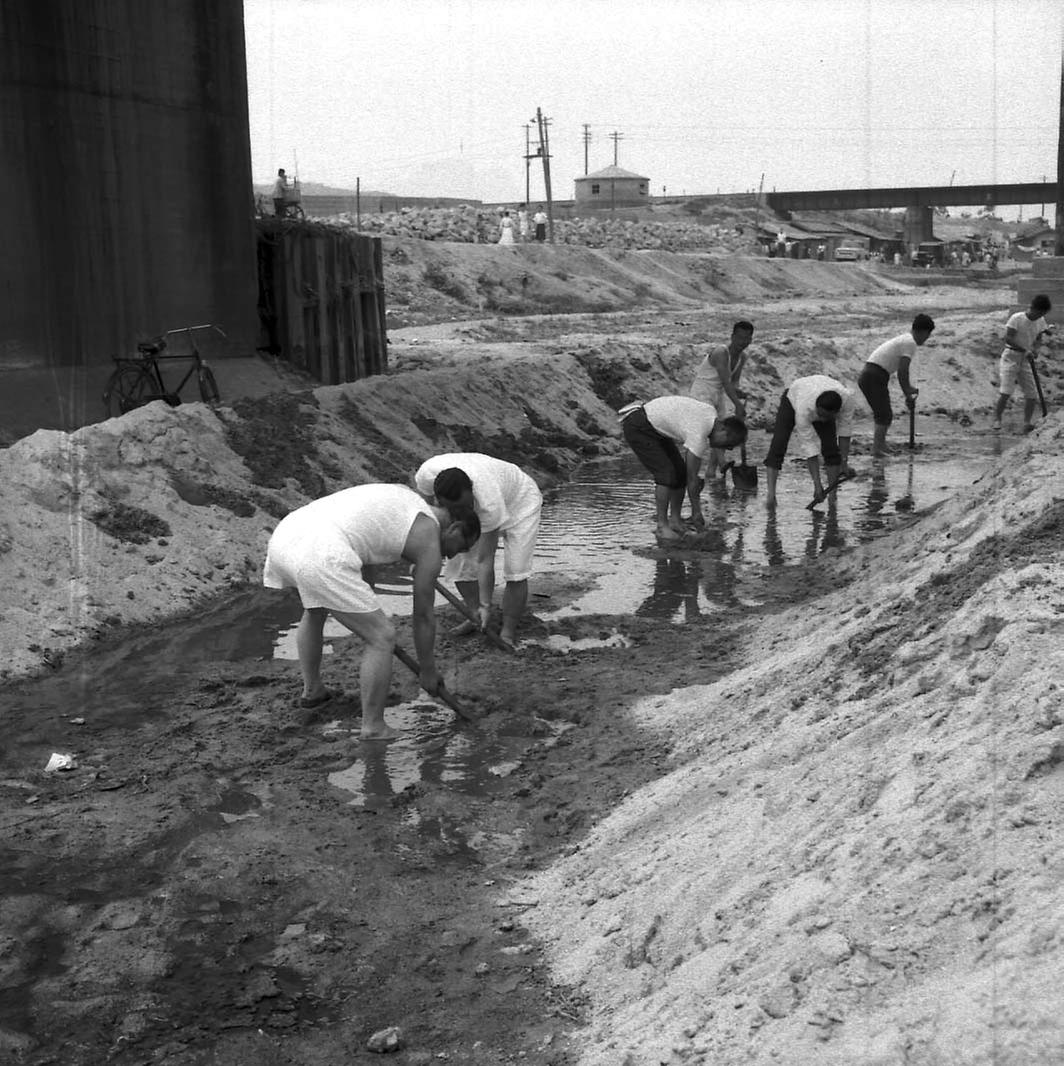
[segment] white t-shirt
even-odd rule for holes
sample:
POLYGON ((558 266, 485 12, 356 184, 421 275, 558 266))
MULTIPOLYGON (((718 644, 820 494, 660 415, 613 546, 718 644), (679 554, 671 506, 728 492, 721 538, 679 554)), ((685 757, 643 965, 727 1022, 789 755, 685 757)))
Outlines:
POLYGON ((451 453, 435 456, 425 461, 417 471, 414 478, 417 490, 425 496, 433 496, 435 479, 441 471, 456 467, 466 473, 473 485, 474 509, 480 521, 483 532, 507 529, 542 506, 542 496, 534 480, 516 465, 481 453, 451 453))
POLYGON ((651 426, 659 433, 673 440, 698 458, 705 458, 710 450, 709 435, 717 418, 717 411, 714 406, 688 396, 666 395, 646 402, 643 406, 644 412, 651 426))
POLYGON ((884 369, 889 373, 895 373, 898 369, 902 358, 912 359, 917 353, 918 347, 911 333, 907 332, 891 339, 878 346, 868 358, 867 362, 877 365, 884 369))
POLYGON ((1029 319, 1025 311, 1021 311, 1011 315, 1006 324, 1006 330, 1013 329, 1015 333, 1014 346, 1025 350, 1020 352, 1006 346, 1002 353, 1003 357, 1019 361, 1024 360, 1028 354, 1033 354, 1033 349, 1040 334, 1049 328, 1044 316, 1034 320, 1029 319))
POLYGON ((842 399, 842 405, 836 417, 836 433, 838 437, 851 437, 855 404, 854 393, 839 382, 825 375, 813 375, 796 379, 785 393, 795 412, 795 425, 794 432, 804 459, 819 456, 821 449, 820 440, 813 426, 816 416, 816 399, 825 391, 836 391, 842 399))

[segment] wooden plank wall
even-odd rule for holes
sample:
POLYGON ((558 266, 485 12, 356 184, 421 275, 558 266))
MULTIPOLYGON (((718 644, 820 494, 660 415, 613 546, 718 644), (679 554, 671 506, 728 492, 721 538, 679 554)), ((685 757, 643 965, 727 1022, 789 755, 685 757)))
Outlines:
POLYGON ((326 384, 339 384, 382 373, 387 369, 383 259, 380 238, 339 232, 309 221, 257 219, 260 273, 260 317, 269 347, 296 367, 326 384))

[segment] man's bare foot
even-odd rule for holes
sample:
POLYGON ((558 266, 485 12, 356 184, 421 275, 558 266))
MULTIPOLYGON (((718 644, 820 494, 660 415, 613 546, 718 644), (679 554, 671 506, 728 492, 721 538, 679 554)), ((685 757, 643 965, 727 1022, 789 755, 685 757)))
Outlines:
POLYGON ((518 642, 514 631, 508 631, 505 627, 500 631, 499 638, 511 651, 516 651, 518 646, 518 642))
POLYGON ((449 630, 452 636, 467 636, 478 632, 478 626, 474 624, 471 620, 466 620, 449 630))
POLYGON ((672 543, 678 542, 683 539, 681 533, 669 527, 658 527, 656 533, 658 540, 663 542, 672 543))
POLYGON ((0 554, 10 551, 13 546, 13 536, 9 526, 5 523, 0 523, 0 554))
POLYGON ((396 739, 402 735, 402 731, 382 723, 379 727, 369 727, 363 726, 360 732, 360 739, 368 741, 388 741, 396 739))

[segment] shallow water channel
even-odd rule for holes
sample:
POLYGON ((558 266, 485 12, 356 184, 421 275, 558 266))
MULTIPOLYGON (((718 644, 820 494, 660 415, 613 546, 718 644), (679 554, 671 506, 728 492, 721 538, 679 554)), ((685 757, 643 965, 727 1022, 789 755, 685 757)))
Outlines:
MULTIPOLYGON (((764 469, 756 492, 737 490, 728 478, 708 488, 704 505, 708 531, 698 539, 698 548, 660 549, 654 539, 653 489, 649 477, 632 457, 592 462, 579 469, 571 481, 547 492, 528 609, 544 621, 574 616, 637 614, 675 623, 738 605, 754 606, 774 568, 800 566, 805 560, 879 536, 983 476, 1003 447, 1001 439, 986 435, 961 435, 921 436, 914 451, 903 448, 887 462, 875 463, 865 454, 852 457, 859 476, 840 487, 836 504, 807 511, 812 485, 802 462, 788 463, 779 479, 777 508, 771 513, 764 505, 764 469)), ((155 630, 110 657, 106 667, 90 678, 85 670, 60 670, 35 685, 32 697, 46 712, 134 724, 150 716, 160 677, 174 690, 212 661, 296 660, 294 630, 301 611, 296 595, 249 589, 198 617, 155 630)), ((462 791, 483 792, 489 779, 506 775, 528 740, 478 737, 476 743, 452 725, 452 712, 425 697, 388 709, 389 720, 406 730, 403 739, 387 745, 363 744, 353 765, 329 775, 330 783, 351 793, 354 806, 374 806, 421 780, 438 780, 462 791)), ((410 613, 409 579, 395 567, 377 585, 390 613, 410 613)), ((350 634, 329 622, 326 653, 333 654, 350 634)), ((321 727, 326 732, 356 736, 357 722, 336 720, 321 727)), ((764 434, 750 439, 750 463, 765 453, 764 434)), ((581 646, 553 636, 560 651, 581 646)), ((624 638, 603 636, 600 645, 624 638)))

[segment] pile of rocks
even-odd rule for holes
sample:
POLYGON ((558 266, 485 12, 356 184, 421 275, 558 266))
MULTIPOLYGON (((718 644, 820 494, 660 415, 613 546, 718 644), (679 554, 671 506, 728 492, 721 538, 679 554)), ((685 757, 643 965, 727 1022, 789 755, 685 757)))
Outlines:
MULTIPOLYGON (((604 217, 555 219, 554 228, 555 242, 597 248, 620 249, 657 249, 669 251, 734 251, 750 241, 749 232, 744 236, 741 226, 689 221, 637 221, 604 217)), ((362 216, 359 231, 371 235, 469 243, 496 243, 498 239, 500 211, 463 205, 451 208, 403 208, 394 212, 362 216)), ((347 230, 356 228, 356 216, 346 213, 321 221, 325 224, 347 230)))

